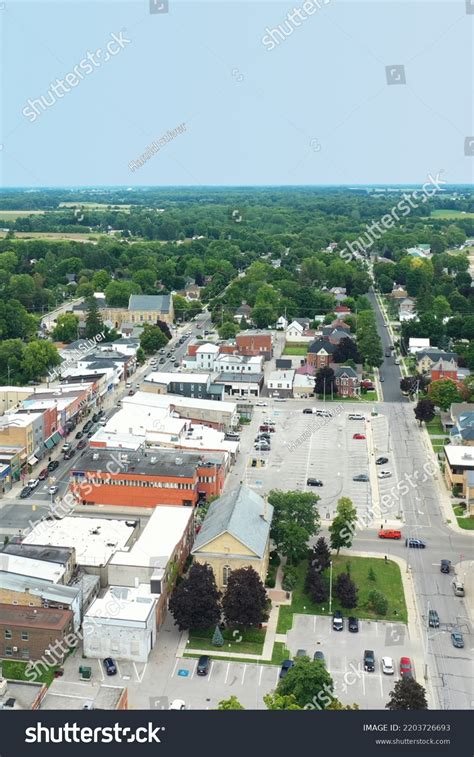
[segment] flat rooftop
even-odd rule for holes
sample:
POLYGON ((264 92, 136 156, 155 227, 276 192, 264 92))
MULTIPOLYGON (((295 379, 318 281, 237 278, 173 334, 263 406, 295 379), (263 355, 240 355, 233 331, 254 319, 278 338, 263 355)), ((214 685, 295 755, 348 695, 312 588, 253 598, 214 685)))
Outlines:
POLYGON ((234 402, 188 398, 180 395, 166 394, 161 395, 138 391, 132 397, 124 397, 122 400, 122 408, 131 407, 133 408, 143 406, 149 409, 154 408, 168 409, 173 406, 178 410, 182 409, 197 408, 205 410, 217 411, 221 413, 232 413, 236 411, 236 406, 234 402))
POLYGON ((466 445, 457 445, 452 444, 444 446, 445 454, 450 464, 456 466, 462 466, 468 468, 474 468, 474 448, 466 445))
POLYGON ((96 598, 85 614, 85 620, 94 618, 114 621, 118 624, 129 621, 145 623, 151 614, 155 612, 156 601, 158 596, 150 594, 149 585, 141 584, 137 587, 112 587, 101 597, 96 598))
POLYGON ((174 450, 165 450, 161 449, 142 451, 137 453, 129 452, 113 452, 109 449, 99 448, 92 448, 80 461, 80 468, 73 467, 70 472, 89 471, 100 471, 106 474, 108 463, 116 476, 133 471, 133 475, 193 478, 196 468, 205 466, 208 460, 205 454, 186 452, 180 454, 174 450))
POLYGON ((49 545, 26 544, 25 542, 9 542, 0 552, 2 554, 14 555, 52 562, 57 562, 63 564, 69 560, 72 552, 71 548, 62 547, 62 546, 57 547, 49 545))
POLYGON ((34 559, 23 556, 9 554, 2 558, 1 566, 5 570, 20 575, 42 579, 49 582, 58 583, 63 577, 65 572, 65 568, 56 562, 49 562, 44 560, 34 559))
MULTIPOLYGON (((115 710, 126 688, 119 686, 112 686, 97 682, 73 682, 58 678, 54 679, 41 703, 40 710, 82 710, 86 704, 100 710, 115 710)), ((83 662, 87 666, 88 660, 83 662)))
POLYGON ((14 700, 14 706, 10 709, 19 710, 31 710, 33 705, 43 688, 44 684, 27 681, 16 681, 8 680, 5 694, 0 697, 0 703, 4 704, 9 700, 14 700))
POLYGON ((51 583, 40 578, 0 571, 0 588, 20 592, 28 591, 31 595, 47 598, 58 602, 71 603, 77 596, 81 590, 79 585, 74 586, 51 583))
POLYGON ((117 551, 111 559, 111 565, 124 565, 146 567, 156 563, 156 567, 165 567, 176 546, 181 539, 193 515, 193 508, 170 506, 161 506, 155 508, 144 529, 137 540, 128 551, 117 551), (163 564, 161 566, 159 560, 163 560, 163 564))
POLYGON ((28 534, 24 541, 29 544, 50 544, 58 546, 74 547, 76 551, 76 558, 79 565, 102 566, 107 564, 114 553, 125 547, 134 530, 134 526, 127 526, 125 520, 101 518, 73 517, 68 516, 61 520, 49 521, 43 521, 28 534))
POLYGON ((0 624, 15 627, 44 628, 54 630, 60 630, 72 619, 72 612, 69 610, 63 610, 55 608, 47 608, 41 607, 33 608, 26 606, 4 604, 0 604, 0 624))
POLYGON ((148 375, 143 384, 152 383, 166 384, 175 383, 191 384, 195 383, 202 384, 207 382, 210 376, 210 373, 189 373, 179 372, 175 373, 171 372, 165 372, 155 371, 148 375))

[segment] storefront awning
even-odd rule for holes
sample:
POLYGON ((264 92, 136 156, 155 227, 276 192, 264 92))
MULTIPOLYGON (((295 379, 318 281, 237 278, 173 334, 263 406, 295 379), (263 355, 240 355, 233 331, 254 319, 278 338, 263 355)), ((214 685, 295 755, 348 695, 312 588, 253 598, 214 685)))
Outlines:
POLYGON ((36 456, 32 455, 32 456, 28 458, 28 464, 32 466, 33 465, 34 465, 38 462, 38 458, 36 456))
POLYGON ((61 441, 62 437, 60 433, 59 432, 55 432, 52 436, 53 443, 56 444, 60 441, 61 441))
POLYGON ((45 447, 48 449, 50 449, 54 447, 55 443, 53 440, 53 438, 50 438, 45 441, 45 447))

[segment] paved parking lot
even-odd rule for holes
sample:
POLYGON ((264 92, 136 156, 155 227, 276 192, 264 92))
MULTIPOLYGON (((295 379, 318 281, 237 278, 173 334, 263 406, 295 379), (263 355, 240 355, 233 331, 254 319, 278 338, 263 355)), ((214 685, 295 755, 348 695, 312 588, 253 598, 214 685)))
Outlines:
POLYGON ((361 709, 382 709, 389 698, 389 694, 399 676, 398 664, 401 656, 409 656, 415 668, 415 676, 422 683, 422 664, 414 661, 419 658, 420 649, 418 643, 411 643, 405 624, 360 620, 358 633, 348 633, 346 618, 343 632, 332 631, 331 617, 307 615, 294 615, 293 628, 287 635, 287 645, 293 656, 300 649, 305 649, 311 658, 317 649, 323 652, 328 670, 333 678, 335 695, 344 704, 357 703, 361 709), (375 652, 375 671, 371 673, 363 670, 363 655, 366 648, 375 652), (381 656, 389 656, 393 658, 395 667, 395 675, 383 674, 381 668, 381 656))
POLYGON ((370 482, 353 482, 353 476, 368 472, 368 457, 367 440, 353 440, 354 433, 365 433, 365 422, 348 420, 349 411, 370 414, 370 408, 343 404, 308 401, 308 406, 330 409, 334 417, 326 418, 302 413, 304 405, 300 402, 289 402, 257 409, 242 441, 242 454, 246 457, 244 481, 262 495, 275 487, 313 491, 320 497, 319 509, 323 519, 333 518, 339 497, 344 495, 351 498, 361 518, 365 518, 371 501, 370 482), (266 419, 274 420, 276 432, 271 435, 271 452, 253 452, 252 443, 260 425, 266 419), (306 482, 309 477, 323 480, 323 487, 309 487, 306 482), (265 460, 265 466, 252 467, 251 462, 253 458, 265 460))

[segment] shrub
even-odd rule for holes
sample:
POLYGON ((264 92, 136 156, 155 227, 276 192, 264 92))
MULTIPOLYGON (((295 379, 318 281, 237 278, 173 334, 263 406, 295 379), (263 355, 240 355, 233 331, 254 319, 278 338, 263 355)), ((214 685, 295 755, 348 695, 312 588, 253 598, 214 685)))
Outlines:
POLYGON ((278 567, 281 563, 281 559, 279 555, 277 550, 272 550, 269 555, 269 565, 278 567))
POLYGON ((268 588, 274 588, 275 586, 276 581, 277 569, 278 566, 274 565, 269 565, 269 566, 266 579, 265 584, 268 588))
POLYGON ((372 590, 368 596, 368 604, 369 608, 379 615, 386 615, 388 608, 388 601, 384 594, 376 590, 372 590))
POLYGON ((289 591, 293 590, 296 585, 298 578, 298 573, 296 567, 292 566, 286 566, 284 572, 284 576, 282 582, 282 587, 285 591, 289 591))

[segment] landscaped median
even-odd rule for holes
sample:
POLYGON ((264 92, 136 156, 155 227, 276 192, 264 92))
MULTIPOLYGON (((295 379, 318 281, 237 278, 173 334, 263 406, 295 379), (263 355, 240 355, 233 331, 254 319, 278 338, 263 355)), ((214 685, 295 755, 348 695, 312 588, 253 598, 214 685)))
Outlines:
MULTIPOLYGON (((350 614, 364 619, 377 620, 407 622, 407 612, 402 581, 399 566, 393 561, 380 558, 340 555, 332 557, 333 567, 333 589, 339 573, 347 573, 349 568, 350 576, 358 588, 358 606, 350 611, 342 608, 338 599, 333 593, 332 610, 342 610, 344 614, 350 614), (385 615, 377 614, 368 604, 368 595, 375 590, 386 596, 388 603, 388 609, 385 615)), ((292 593, 292 601, 291 605, 280 607, 277 633, 285 634, 293 627, 293 614, 329 615, 329 602, 314 603, 304 589, 306 574, 308 567, 307 561, 303 561, 297 566, 298 578, 297 583, 292 593)))
POLYGON ((26 662, 15 660, 10 660, 2 659, 0 663, 3 678, 11 680, 22 681, 33 681, 36 683, 44 683, 49 686, 55 678, 55 673, 61 666, 52 666, 43 671, 39 668, 38 674, 30 662, 26 662), (34 676, 26 674, 27 668, 34 672, 34 676))
POLYGON ((240 655, 245 654, 260 655, 262 654, 266 633, 266 629, 249 628, 251 629, 226 629, 221 631, 224 642, 222 646, 217 646, 212 643, 214 631, 214 629, 207 631, 190 631, 186 651, 191 653, 195 650, 206 650, 214 652, 226 652, 230 655, 240 655))

